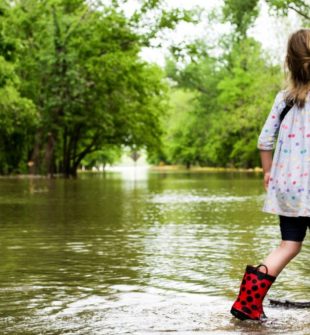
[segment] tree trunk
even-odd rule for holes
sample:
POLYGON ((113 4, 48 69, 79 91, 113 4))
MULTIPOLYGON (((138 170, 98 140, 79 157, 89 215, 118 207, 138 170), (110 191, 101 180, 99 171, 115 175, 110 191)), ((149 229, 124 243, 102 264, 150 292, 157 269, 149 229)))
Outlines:
POLYGON ((45 171, 50 178, 54 177, 53 176, 54 170, 54 152, 56 140, 55 135, 51 132, 49 132, 48 135, 48 139, 45 152, 44 163, 45 171))
POLYGON ((42 129, 38 129, 36 134, 35 139, 34 147, 32 152, 30 161, 28 162, 29 170, 29 174, 34 175, 39 173, 40 171, 40 153, 42 138, 43 131, 42 129))

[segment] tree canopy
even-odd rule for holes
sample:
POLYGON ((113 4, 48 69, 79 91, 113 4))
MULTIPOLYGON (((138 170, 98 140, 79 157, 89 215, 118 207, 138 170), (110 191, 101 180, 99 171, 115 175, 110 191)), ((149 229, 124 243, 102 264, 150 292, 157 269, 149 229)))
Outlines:
MULTIPOLYGON (((74 176, 80 163, 85 156, 110 145, 125 145, 145 148, 150 152, 160 145, 162 128, 160 115, 165 111, 166 84, 163 77, 163 71, 158 67, 141 60, 139 53, 148 36, 138 33, 133 27, 133 19, 142 19, 142 15, 160 3, 155 1, 152 5, 144 3, 141 10, 129 19, 115 6, 97 8, 94 3, 88 4, 84 1, 48 0, 41 2, 33 0, 15 1, 7 11, 5 35, 17 45, 15 52, 16 61, 14 65, 21 94, 25 100, 19 102, 32 104, 38 114, 35 132, 30 139, 23 155, 29 159, 32 173, 47 173, 51 175, 56 172, 74 176)), ((168 12, 160 16, 160 25, 152 29, 152 37, 157 30, 170 25, 162 21, 168 12)), ((13 77, 13 68, 7 63, 3 75, 13 77)), ((180 20, 182 16, 176 16, 171 22, 180 20)))
MULTIPOLYGON (((213 166, 226 166, 252 168, 260 165, 259 153, 256 146, 259 133, 272 104, 277 92, 283 88, 284 78, 280 65, 275 65, 267 54, 262 48, 259 42, 248 36, 247 32, 253 25, 259 14, 260 8, 258 0, 249 1, 231 0, 225 0, 222 10, 222 19, 227 20, 232 24, 233 29, 231 33, 223 36, 219 44, 223 52, 218 56, 210 56, 208 42, 199 43, 199 49, 205 52, 198 52, 192 60, 184 66, 179 64, 177 57, 171 59, 167 62, 166 69, 167 75, 177 84, 173 89, 173 94, 179 97, 176 103, 172 100, 173 106, 171 116, 172 120, 177 120, 168 132, 165 143, 169 138, 170 142, 166 147, 166 161, 170 163, 177 162, 182 163, 189 167, 194 164, 213 166), (182 121, 178 122, 178 116, 182 114, 182 121), (183 108, 179 106, 179 101, 183 101, 183 108)), ((270 11, 280 16, 285 16, 289 10, 294 10, 304 20, 308 21, 309 6, 305 1, 267 0, 270 11)))
MULTIPOLYGON (((0 173, 38 173, 51 175, 58 173, 67 177, 75 176, 82 163, 86 165, 111 162, 119 157, 123 147, 130 147, 136 157, 139 150, 146 150, 150 161, 154 163, 164 162, 172 164, 252 167, 259 165, 259 159, 256 147, 257 136, 283 79, 280 66, 273 64, 257 40, 247 34, 261 11, 259 1, 224 0, 221 16, 214 16, 213 20, 231 22, 231 32, 222 36, 218 42, 216 55, 209 41, 198 41, 182 46, 173 44, 171 48, 172 53, 164 69, 141 59, 142 47, 155 47, 160 45, 159 35, 170 29, 175 29, 179 22, 197 22, 199 10, 168 9, 163 0, 140 1, 139 6, 129 12, 124 8, 128 3, 124 0, 99 1, 69 0, 2 0, 0 7, 0 173)), ((304 0, 265 0, 271 13, 278 15, 280 19, 290 11, 296 12, 304 23, 309 24, 309 3, 304 0)))

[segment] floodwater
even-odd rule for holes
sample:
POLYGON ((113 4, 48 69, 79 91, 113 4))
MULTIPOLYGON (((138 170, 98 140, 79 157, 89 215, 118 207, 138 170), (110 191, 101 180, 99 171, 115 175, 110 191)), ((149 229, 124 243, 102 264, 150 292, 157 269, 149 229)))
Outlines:
MULTIPOLYGON (((279 242, 278 216, 261 212, 264 195, 261 174, 238 172, 196 173, 176 172, 172 173, 154 172, 139 169, 125 173, 108 172, 99 174, 81 174, 77 180, 13 179, 0 178, 0 334, 95 334, 157 334, 310 334, 310 309, 272 307, 265 298, 265 311, 268 317, 268 322, 239 321, 230 315, 229 310, 239 290, 240 281, 247 264, 258 264, 279 242)), ((289 299, 296 301, 310 301, 309 268, 309 236, 307 236, 302 251, 279 276, 269 292, 269 298, 289 299)))

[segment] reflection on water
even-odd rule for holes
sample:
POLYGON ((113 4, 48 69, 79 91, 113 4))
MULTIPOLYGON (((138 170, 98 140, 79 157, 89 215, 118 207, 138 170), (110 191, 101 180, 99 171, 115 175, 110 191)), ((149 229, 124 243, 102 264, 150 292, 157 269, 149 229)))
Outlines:
MULTIPOLYGON (((241 322, 230 317, 229 310, 237 292, 246 265, 260 262, 279 241, 278 217, 260 212, 264 196, 260 175, 232 173, 142 173, 142 177, 109 172, 104 174, 83 175, 77 180, 44 180, 0 179, 0 249, 1 253, 0 280, 0 322, 1 334, 196 334, 281 334, 285 333, 310 334, 309 310, 295 310, 269 306, 266 300, 267 323, 241 322)), ((270 296, 302 301, 309 300, 308 265, 309 237, 301 253, 281 274, 270 291, 270 296)))
POLYGON ((252 198, 252 197, 243 196, 243 197, 234 196, 228 195, 224 195, 218 196, 214 195, 206 196, 202 196, 191 194, 178 194, 180 193, 171 194, 167 194, 155 195, 151 201, 155 203, 169 203, 169 205, 176 203, 204 202, 207 203, 215 202, 219 203, 224 202, 233 202, 246 201, 252 198))

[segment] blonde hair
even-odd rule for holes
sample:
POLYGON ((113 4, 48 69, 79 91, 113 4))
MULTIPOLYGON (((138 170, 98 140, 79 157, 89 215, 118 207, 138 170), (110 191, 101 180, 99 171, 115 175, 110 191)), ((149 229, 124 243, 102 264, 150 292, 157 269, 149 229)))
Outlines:
POLYGON ((285 60, 286 66, 289 72, 289 78, 286 98, 286 102, 292 101, 299 107, 304 107, 307 95, 310 90, 310 29, 300 29, 291 35, 288 41, 287 49, 286 62, 285 60))

